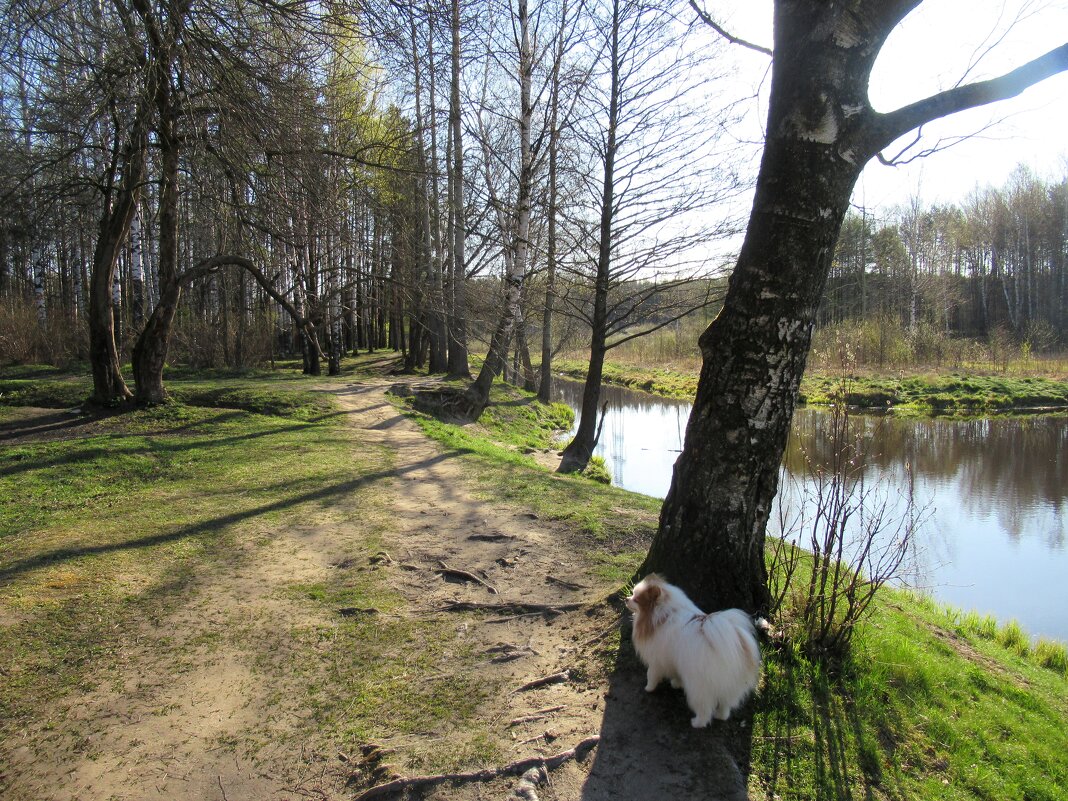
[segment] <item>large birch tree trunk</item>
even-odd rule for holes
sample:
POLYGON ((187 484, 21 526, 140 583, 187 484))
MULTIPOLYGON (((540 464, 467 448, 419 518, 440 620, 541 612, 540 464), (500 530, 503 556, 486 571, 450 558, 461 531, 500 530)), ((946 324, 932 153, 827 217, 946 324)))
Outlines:
POLYGON ((773 66, 766 141, 746 235, 721 313, 700 337, 703 364, 695 402, 656 536, 640 573, 659 571, 684 588, 704 610, 736 606, 753 612, 768 608, 764 554, 764 532, 778 484, 780 465, 810 344, 814 319, 853 186, 865 164, 878 152, 923 123, 957 111, 1009 97, 1046 76, 1068 68, 1068 44, 998 79, 962 85, 885 114, 874 112, 867 98, 868 79, 876 57, 890 32, 919 1, 888 2, 868 0, 844 5, 778 0, 775 4, 773 66))

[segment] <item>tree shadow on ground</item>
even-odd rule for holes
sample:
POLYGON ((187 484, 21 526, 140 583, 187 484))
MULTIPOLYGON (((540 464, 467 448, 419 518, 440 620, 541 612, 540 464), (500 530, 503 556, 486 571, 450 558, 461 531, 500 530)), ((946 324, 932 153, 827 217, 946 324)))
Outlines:
POLYGON ((891 721, 878 719, 878 710, 858 711, 844 677, 833 677, 812 664, 784 655, 776 655, 774 667, 767 666, 757 706, 754 729, 754 755, 759 768, 759 779, 769 799, 793 791, 820 801, 851 801, 905 798, 906 794, 882 765, 895 762, 891 721))
POLYGON ((54 549, 11 561, 0 567, 0 587, 26 572, 93 555, 149 547, 217 531, 244 521, 290 508, 309 502, 319 502, 343 496, 381 480, 397 477, 455 457, 459 452, 454 450, 445 452, 398 469, 389 469, 375 472, 349 480, 341 481, 297 495, 249 509, 200 521, 171 530, 114 542, 54 549))
POLYGON ((666 683, 654 693, 644 692, 645 670, 635 655, 627 626, 610 675, 599 743, 581 794, 582 801, 648 801, 652 799, 670 799, 674 801, 740 801, 747 798, 745 782, 736 757, 737 734, 748 741, 748 729, 739 729, 736 721, 714 721, 711 727, 697 730, 690 726, 691 713, 681 691, 672 689, 666 683))

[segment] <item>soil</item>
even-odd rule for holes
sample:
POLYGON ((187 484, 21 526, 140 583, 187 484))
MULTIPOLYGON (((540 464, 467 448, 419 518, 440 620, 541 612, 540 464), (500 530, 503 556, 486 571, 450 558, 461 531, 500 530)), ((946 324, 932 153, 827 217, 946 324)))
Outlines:
MULTIPOLYGON (((746 786, 725 745, 725 724, 694 731, 681 693, 665 688, 649 695, 626 635, 617 650, 615 632, 629 625, 610 596, 615 588, 598 584, 569 551, 570 531, 525 511, 481 498, 454 456, 429 440, 389 402, 385 390, 402 378, 384 378, 333 390, 358 443, 381 445, 393 453, 393 466, 380 485, 389 494, 387 531, 376 567, 407 600, 399 615, 446 617, 473 652, 486 655, 479 668, 489 686, 500 687, 478 712, 475 723, 502 757, 494 769, 535 755, 553 756, 597 735, 597 745, 553 768, 533 790, 520 788, 518 774, 483 781, 447 782, 387 797, 450 800, 524 798, 594 801, 744 799, 746 786), (454 604, 524 604, 495 611, 445 611, 454 604), (524 683, 559 674, 558 679, 524 691, 524 683)), ((227 561, 198 579, 166 617, 131 633, 113 677, 68 698, 63 708, 49 711, 15 743, 2 744, 9 764, 0 766, 0 795, 9 800, 208 799, 243 801, 274 799, 351 799, 373 786, 410 772, 422 755, 447 745, 437 733, 366 744, 362 753, 346 753, 311 726, 309 713, 299 705, 299 672, 289 666, 306 644, 287 635, 310 623, 307 606, 283 591, 295 583, 321 583, 358 548, 344 517, 362 514, 356 503, 342 500, 335 514, 262 537, 251 530, 227 561), (216 636, 239 630, 244 636, 216 636)), ((51 419, 9 421, 3 434, 11 442, 66 432, 65 419, 53 411, 51 419)))

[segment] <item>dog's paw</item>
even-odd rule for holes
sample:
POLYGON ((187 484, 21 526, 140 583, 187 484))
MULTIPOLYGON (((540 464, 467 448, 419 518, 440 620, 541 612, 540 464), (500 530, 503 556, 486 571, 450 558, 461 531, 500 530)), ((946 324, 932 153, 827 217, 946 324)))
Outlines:
POLYGON ((657 684, 649 683, 644 688, 646 692, 651 693, 656 690, 657 684))
POLYGON ((676 678, 672 678, 670 682, 672 689, 680 689, 682 686, 681 682, 676 678))
POLYGON ((704 717, 694 716, 691 720, 691 726, 696 729, 707 727, 711 721, 711 716, 709 715, 704 717))

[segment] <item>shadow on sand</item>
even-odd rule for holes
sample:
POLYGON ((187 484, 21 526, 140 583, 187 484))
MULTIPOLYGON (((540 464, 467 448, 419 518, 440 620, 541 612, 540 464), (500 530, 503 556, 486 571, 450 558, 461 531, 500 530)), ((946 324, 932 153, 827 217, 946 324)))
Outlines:
POLYGON ((691 715, 682 692, 670 688, 666 683, 654 693, 644 692, 645 671, 635 655, 629 636, 629 624, 625 624, 623 639, 610 675, 604 715, 600 729, 600 740, 581 795, 582 801, 660 801, 742 801, 747 798, 744 778, 738 766, 748 762, 750 726, 741 727, 733 720, 726 722, 714 721, 709 728, 697 730, 690 726, 691 715))

